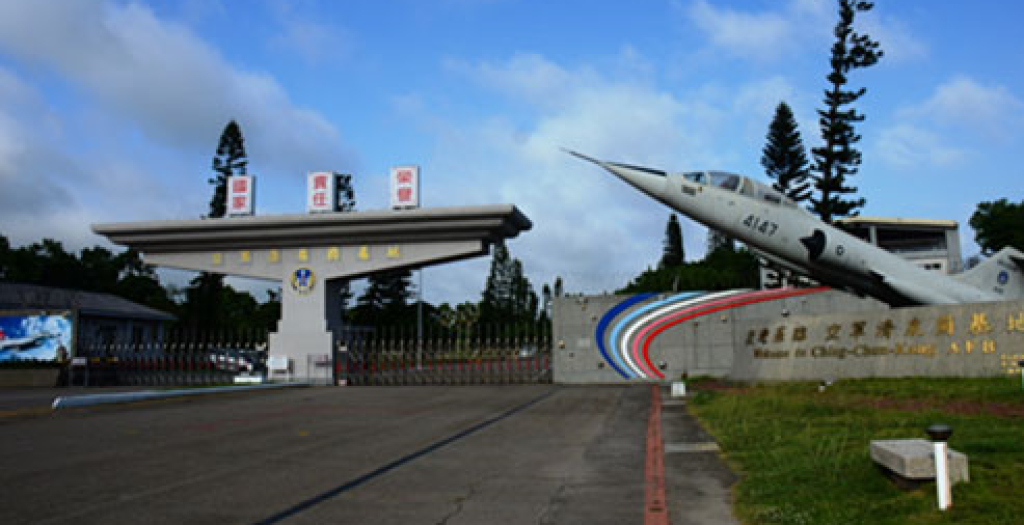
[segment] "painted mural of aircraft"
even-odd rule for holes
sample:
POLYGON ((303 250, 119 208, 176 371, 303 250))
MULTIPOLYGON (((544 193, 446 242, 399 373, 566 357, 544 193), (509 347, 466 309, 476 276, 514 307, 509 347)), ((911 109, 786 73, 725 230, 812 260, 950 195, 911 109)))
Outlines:
POLYGON ((29 350, 37 346, 44 340, 58 337, 59 334, 51 333, 41 333, 21 338, 14 338, 0 339, 0 351, 8 350, 19 351, 24 351, 29 350))
POLYGON ((565 152, 598 165, 639 190, 696 221, 741 241, 766 260, 832 287, 874 297, 893 306, 962 303, 1019 300, 1024 298, 1024 253, 1008 246, 967 272, 952 276, 926 270, 898 256, 825 223, 771 187, 747 177, 725 172, 703 171, 672 173, 645 167, 598 160, 570 150, 565 152))

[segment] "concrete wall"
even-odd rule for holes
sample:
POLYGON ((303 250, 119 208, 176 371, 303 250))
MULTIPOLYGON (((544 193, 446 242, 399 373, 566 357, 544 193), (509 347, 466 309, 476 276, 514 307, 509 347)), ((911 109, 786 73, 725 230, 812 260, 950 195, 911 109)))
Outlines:
POLYGON ((979 377, 1019 373, 1017 362, 1024 359, 1024 301, 919 307, 854 313, 793 316, 783 320, 747 320, 740 327, 731 377, 747 380, 771 380, 882 377, 940 376, 979 377))
POLYGON ((662 320, 676 312, 698 311, 704 314, 668 327, 655 337, 655 330, 643 332, 658 321, 654 320, 644 325, 642 311, 653 309, 657 302, 666 302, 667 295, 654 296, 614 313, 614 309, 630 296, 577 296, 556 298, 553 305, 554 350, 553 355, 554 380, 559 383, 615 383, 640 380, 668 380, 701 375, 749 380, 807 380, 867 377, 940 376, 974 377, 1021 373, 1017 362, 1024 359, 1024 302, 987 303, 892 309, 874 300, 859 298, 842 292, 829 290, 747 304, 741 303, 766 292, 738 293, 729 300, 708 296, 666 305, 662 320), (632 347, 638 363, 640 352, 627 341, 650 342, 647 353, 651 366, 645 374, 642 366, 627 367, 622 362, 632 347), (603 319, 605 353, 601 352, 597 333, 603 319), (613 351, 612 340, 617 328, 619 355, 613 351))
MULTIPOLYGON (((838 312, 888 308, 877 301, 859 298, 845 293, 830 290, 726 308, 677 324, 653 339, 648 350, 651 363, 668 379, 678 378, 685 373, 690 376, 702 375, 724 377, 732 373, 736 341, 745 336, 746 322, 752 320, 775 321, 791 316, 820 312, 838 312)), ((553 353, 554 381, 562 383, 614 383, 627 381, 600 351, 597 336, 598 325, 609 310, 626 300, 629 296, 602 295, 598 296, 577 296, 556 298, 553 304, 553 333, 555 343, 553 353)), ((625 310, 612 319, 606 331, 606 348, 610 347, 610 336, 618 321, 625 320, 632 313, 656 301, 665 300, 670 294, 661 294, 625 310)), ((659 379, 655 377, 641 377, 636 379, 659 379)), ((620 336, 629 329, 622 327, 620 336)))

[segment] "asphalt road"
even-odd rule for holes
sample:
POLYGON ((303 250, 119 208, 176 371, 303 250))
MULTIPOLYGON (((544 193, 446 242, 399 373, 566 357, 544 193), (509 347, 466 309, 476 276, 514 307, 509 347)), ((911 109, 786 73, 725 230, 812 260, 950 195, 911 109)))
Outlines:
POLYGON ((601 387, 571 388, 537 385, 490 387, 413 387, 311 388, 192 398, 44 413, 26 406, 19 417, 13 407, 0 421, 0 523, 263 524, 275 523, 474 524, 623 524, 644 522, 644 455, 650 387, 601 387))

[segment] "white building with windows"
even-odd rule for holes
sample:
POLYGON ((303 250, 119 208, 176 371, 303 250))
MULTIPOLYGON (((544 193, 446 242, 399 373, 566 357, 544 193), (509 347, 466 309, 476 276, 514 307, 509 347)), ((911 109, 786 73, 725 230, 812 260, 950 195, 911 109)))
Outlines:
POLYGON ((913 262, 923 268, 949 274, 955 274, 963 271, 958 225, 956 221, 912 219, 854 217, 837 220, 836 225, 851 234, 913 262))

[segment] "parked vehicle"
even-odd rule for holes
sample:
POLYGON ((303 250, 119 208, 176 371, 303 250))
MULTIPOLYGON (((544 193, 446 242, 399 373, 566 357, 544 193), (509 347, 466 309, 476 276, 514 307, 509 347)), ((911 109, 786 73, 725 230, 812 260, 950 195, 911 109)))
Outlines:
POLYGON ((214 349, 207 355, 210 360, 218 370, 228 371, 248 374, 261 373, 266 373, 266 353, 248 349, 214 349))

